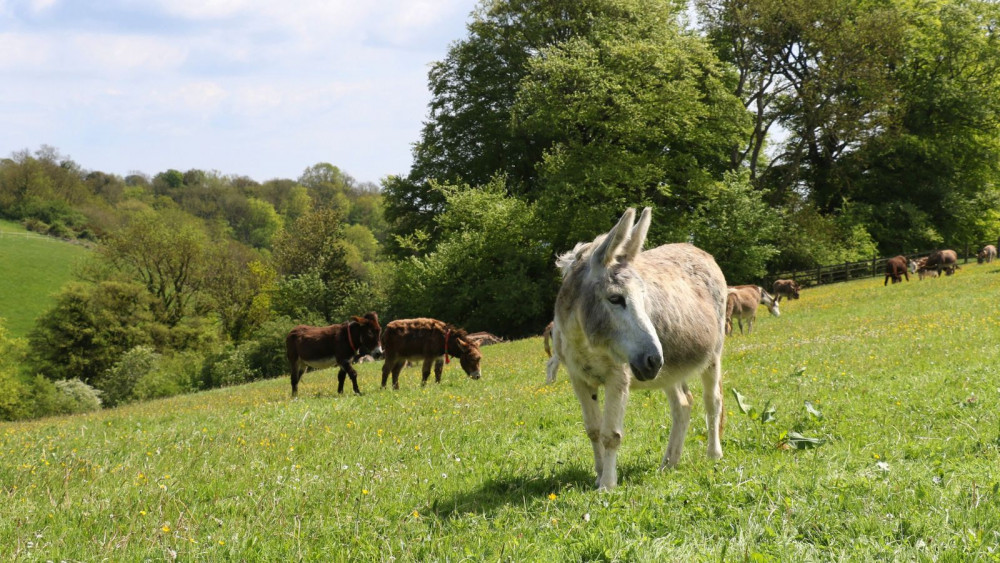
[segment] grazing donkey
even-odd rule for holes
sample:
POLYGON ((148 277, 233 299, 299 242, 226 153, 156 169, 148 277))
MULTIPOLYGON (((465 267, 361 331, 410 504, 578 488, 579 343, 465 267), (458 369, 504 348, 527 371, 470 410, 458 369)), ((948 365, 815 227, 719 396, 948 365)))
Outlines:
POLYGON ((635 211, 629 208, 611 231, 589 243, 581 243, 556 261, 563 271, 563 280, 555 304, 554 357, 564 363, 582 409, 584 425, 593 449, 598 489, 607 490, 617 486, 616 456, 623 436, 623 418, 630 389, 663 389, 670 402, 672 421, 668 444, 660 469, 678 464, 689 422, 693 398, 684 381, 690 376, 701 373, 708 428, 707 453, 714 460, 722 457, 720 438, 723 410, 721 371, 727 286, 722 272, 709 254, 689 244, 670 244, 642 252, 652 214, 647 207, 634 225, 635 211), (603 415, 598 400, 598 387, 605 386, 603 415))
POLYGON ((776 317, 780 316, 779 304, 776 299, 766 292, 762 287, 754 285, 742 285, 728 288, 725 319, 725 335, 731 335, 733 331, 732 319, 736 318, 742 334, 743 334, 743 320, 747 319, 747 335, 751 334, 755 323, 758 306, 762 304, 767 306, 770 313, 776 317))
POLYGON ((988 264, 992 262, 997 256, 997 247, 993 245, 986 245, 977 255, 977 263, 982 264, 984 261, 988 264))
POLYGON ((891 278, 893 284, 901 283, 904 276, 907 282, 909 281, 908 262, 907 257, 901 255, 891 258, 886 261, 886 270, 884 284, 885 287, 891 278))
POLYGON ((385 388, 391 373, 393 389, 399 389, 398 381, 400 372, 408 361, 423 360, 421 386, 426 385, 433 364, 436 383, 440 383, 444 365, 449 362, 452 355, 459 358, 461 367, 471 379, 479 380, 481 376, 480 364, 482 356, 478 345, 465 331, 439 320, 427 318, 395 320, 387 324, 381 336, 382 350, 385 356, 382 372, 382 387, 385 388))

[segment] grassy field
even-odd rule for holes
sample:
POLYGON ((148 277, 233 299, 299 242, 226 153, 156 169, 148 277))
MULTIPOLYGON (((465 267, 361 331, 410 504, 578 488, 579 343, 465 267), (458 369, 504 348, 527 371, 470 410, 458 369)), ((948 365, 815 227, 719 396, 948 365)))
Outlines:
POLYGON ((756 560, 967 560, 1000 558, 1000 422, 998 418, 1000 341, 1000 265, 969 265, 952 277, 883 287, 881 278, 805 290, 799 301, 783 302, 781 318, 759 317, 756 334, 729 339, 724 366, 727 415, 722 461, 705 459, 703 408, 698 398, 683 458, 675 471, 657 472, 670 424, 665 396, 643 391, 631 396, 619 458, 619 488, 604 494, 593 490, 592 454, 564 371, 554 386, 543 386, 545 360, 540 337, 484 348, 484 379, 468 381, 453 361, 441 384, 420 388, 418 369, 404 370, 399 392, 378 389, 380 364, 361 365, 362 397, 336 396, 333 372, 307 373, 295 401, 286 378, 132 406, 85 416, 0 425, 0 558, 28 560, 162 559, 205 560, 756 560), (800 450, 792 432, 823 443, 800 450))
POLYGON ((54 303, 53 296, 63 284, 70 280, 72 269, 77 262, 89 252, 85 247, 52 239, 23 236, 27 231, 17 223, 0 220, 0 231, 4 231, 4 236, 0 236, 0 262, 3 268, 3 274, 0 278, 0 317, 12 337, 25 337, 38 316, 54 303), (22 236, 11 236, 12 232, 22 236))

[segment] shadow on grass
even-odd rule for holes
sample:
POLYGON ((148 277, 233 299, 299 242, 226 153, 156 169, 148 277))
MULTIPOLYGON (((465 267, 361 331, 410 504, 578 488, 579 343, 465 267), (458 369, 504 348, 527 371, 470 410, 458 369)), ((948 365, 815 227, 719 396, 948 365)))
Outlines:
MULTIPOLYGON (((568 489, 577 489, 598 495, 595 485, 596 477, 592 467, 570 467, 545 475, 535 473, 507 474, 488 479, 473 490, 443 496, 424 508, 427 513, 434 514, 440 518, 448 519, 470 513, 488 515, 505 506, 545 501, 553 493, 559 494, 568 489)), ((626 464, 625 466, 619 465, 619 485, 629 486, 635 480, 642 480, 642 474, 648 467, 636 467, 626 464)))

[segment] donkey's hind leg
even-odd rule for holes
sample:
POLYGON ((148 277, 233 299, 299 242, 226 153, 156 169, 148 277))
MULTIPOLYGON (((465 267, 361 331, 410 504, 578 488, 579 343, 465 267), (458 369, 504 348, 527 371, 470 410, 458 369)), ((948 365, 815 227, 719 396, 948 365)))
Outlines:
POLYGON ((707 433, 707 456, 711 459, 720 459, 723 454, 721 444, 721 438, 725 415, 724 410, 724 402, 722 390, 721 369, 721 355, 715 358, 702 374, 703 390, 703 399, 706 411, 707 433))
POLYGON ((298 361, 293 361, 291 364, 290 377, 291 375, 292 398, 297 397, 297 392, 298 384, 305 370, 305 366, 301 366, 298 361))

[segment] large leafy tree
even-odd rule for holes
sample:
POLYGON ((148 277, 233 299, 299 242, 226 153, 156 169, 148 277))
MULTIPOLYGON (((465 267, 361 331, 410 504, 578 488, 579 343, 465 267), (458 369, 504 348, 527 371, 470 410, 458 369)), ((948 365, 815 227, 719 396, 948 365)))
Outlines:
POLYGON ((141 284, 155 300, 153 307, 157 320, 171 327, 175 326, 191 313, 204 283, 206 270, 210 266, 206 258, 209 239, 200 222, 179 210, 169 209, 158 211, 142 209, 127 216, 122 227, 109 235, 100 250, 104 261, 131 281, 141 284))
POLYGON ((755 177, 759 174, 768 132, 778 123, 788 133, 762 182, 776 189, 776 195, 793 195, 793 190, 805 187, 810 200, 824 213, 838 211, 850 195, 845 188, 851 184, 843 167, 844 158, 892 123, 890 108, 897 94, 890 70, 901 61, 906 25, 904 12, 893 2, 874 0, 697 0, 697 5, 710 40, 722 59, 732 64, 740 74, 734 90, 754 117, 753 133, 731 150, 731 165, 748 166, 755 177))
POLYGON ((907 40, 904 61, 893 74, 899 85, 899 103, 892 108, 898 126, 883 132, 864 147, 851 162, 858 178, 852 199, 869 207, 873 234, 887 252, 912 251, 943 243, 954 245, 992 240, 1000 227, 996 220, 1000 204, 1000 92, 1000 4, 970 0, 918 5, 907 40))
POLYGON ((153 312, 154 298, 139 284, 107 281, 97 284, 71 283, 56 296, 56 304, 39 319, 29 338, 28 364, 35 372, 54 380, 77 378, 91 385, 115 363, 122 353, 138 345, 163 345, 168 339, 168 329, 156 321, 153 312))
POLYGON ((277 270, 285 279, 279 285, 275 299, 275 306, 279 313, 303 320, 319 318, 327 322, 334 322, 338 311, 355 277, 345 257, 344 226, 341 213, 331 208, 320 208, 307 213, 296 220, 277 236, 274 242, 273 259, 277 270))
POLYGON ((553 138, 537 166, 539 211, 547 218, 548 238, 558 248, 565 248, 610 227, 619 210, 632 205, 653 205, 659 214, 651 235, 654 240, 685 239, 690 231, 690 213, 708 197, 708 185, 728 168, 727 151, 744 136, 748 120, 743 105, 731 94, 730 78, 700 39, 680 32, 677 26, 670 23, 668 5, 635 9, 635 18, 597 21, 589 36, 573 38, 544 50, 529 65, 530 73, 521 83, 515 114, 518 129, 529 135, 548 135, 553 138))
POLYGON ((434 182, 480 186, 502 176, 507 193, 533 202, 547 200, 542 209, 549 223, 564 226, 548 235, 558 247, 582 233, 591 236, 619 214, 624 203, 651 203, 679 209, 679 201, 725 163, 725 152, 738 141, 745 123, 741 105, 722 84, 728 79, 702 41, 679 31, 677 20, 683 9, 680 2, 627 0, 506 0, 481 4, 468 28, 469 36, 453 45, 445 59, 432 67, 430 113, 414 152, 415 162, 409 176, 390 178, 385 184, 387 218, 410 245, 394 244, 397 250, 432 248, 443 233, 434 218, 445 210, 445 198, 434 182))
POLYGON ((551 248, 539 238, 539 219, 533 206, 518 198, 505 195, 506 188, 501 180, 496 180, 479 189, 464 189, 454 186, 439 187, 446 202, 446 211, 436 218, 443 238, 436 249, 425 256, 404 261, 396 270, 397 286, 391 297, 393 314, 404 316, 434 316, 460 325, 470 330, 489 330, 507 337, 538 334, 550 318, 557 286, 557 277, 551 261, 551 248))

